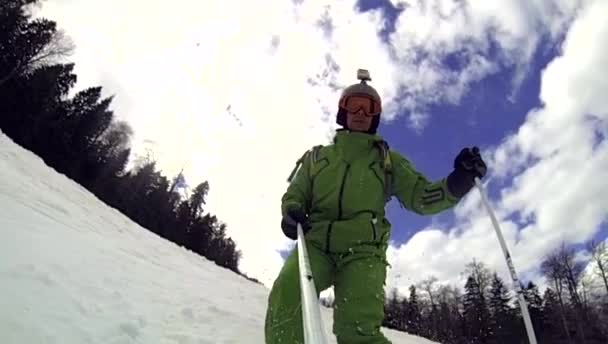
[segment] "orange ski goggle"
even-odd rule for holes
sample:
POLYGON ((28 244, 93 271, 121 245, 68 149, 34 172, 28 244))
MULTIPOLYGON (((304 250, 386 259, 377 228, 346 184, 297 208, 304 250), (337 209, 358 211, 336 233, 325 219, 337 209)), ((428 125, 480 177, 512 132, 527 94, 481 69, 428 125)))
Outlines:
POLYGON ((366 116, 370 116, 370 117, 379 115, 381 111, 381 104, 369 96, 365 94, 354 94, 346 97, 340 100, 339 106, 345 110, 350 113, 355 113, 362 110, 366 116))

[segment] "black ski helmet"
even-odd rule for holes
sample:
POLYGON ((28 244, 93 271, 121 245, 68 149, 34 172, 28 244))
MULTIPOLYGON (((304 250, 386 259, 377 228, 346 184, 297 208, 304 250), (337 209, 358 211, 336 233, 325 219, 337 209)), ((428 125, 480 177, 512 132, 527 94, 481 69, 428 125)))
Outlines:
POLYGON ((368 131, 367 132, 371 134, 375 134, 380 122, 380 116, 382 108, 382 104, 381 99, 377 91, 371 86, 367 84, 367 81, 372 81, 368 70, 362 69, 357 69, 357 77, 361 83, 353 84, 344 89, 340 97, 336 123, 346 128, 347 126, 347 122, 345 105, 349 97, 357 95, 363 95, 373 99, 373 106, 379 107, 374 111, 377 111, 379 115, 373 116, 372 122, 368 131))

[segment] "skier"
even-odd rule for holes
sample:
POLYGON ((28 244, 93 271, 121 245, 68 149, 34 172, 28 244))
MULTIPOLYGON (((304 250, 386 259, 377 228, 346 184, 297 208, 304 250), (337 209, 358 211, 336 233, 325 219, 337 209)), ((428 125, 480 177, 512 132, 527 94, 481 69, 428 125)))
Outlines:
MULTIPOLYGON (((406 209, 422 215, 431 215, 453 207, 474 185, 474 177, 484 178, 486 166, 477 148, 464 148, 455 158, 454 169, 447 177, 435 182, 428 181, 406 158, 394 151, 376 133, 382 109, 381 99, 377 91, 366 82, 371 80, 367 71, 360 69, 357 76, 360 82, 344 89, 339 100, 337 123, 343 127, 336 131, 333 144, 314 147, 301 157, 289 178, 290 184, 282 198, 282 216, 281 227, 285 235, 292 240, 297 240, 297 222, 303 226, 314 282, 318 293, 333 285, 335 294, 333 331, 339 344, 385 344, 390 342, 380 330, 384 317, 384 287, 388 263, 385 257, 392 224, 385 218, 384 206, 394 195, 406 209)), ((297 247, 291 252, 274 283, 269 296, 265 324, 266 344, 304 344, 297 247)))

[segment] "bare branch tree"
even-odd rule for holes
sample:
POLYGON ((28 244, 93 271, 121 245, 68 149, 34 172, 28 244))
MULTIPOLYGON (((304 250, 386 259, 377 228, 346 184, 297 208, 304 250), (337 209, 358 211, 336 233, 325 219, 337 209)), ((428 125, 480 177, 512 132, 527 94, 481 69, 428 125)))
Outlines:
POLYGON ((563 275, 560 258, 557 253, 553 253, 545 257, 545 258, 541 265, 541 270, 543 274, 554 286, 560 309, 560 315, 565 334, 566 334, 568 343, 572 343, 572 337, 571 339, 568 323, 565 316, 566 313, 566 309, 563 296, 563 275))
POLYGON ((482 292, 485 295, 490 285, 491 278, 491 274, 490 270, 486 267, 484 263, 473 259, 473 261, 469 263, 465 266, 465 273, 472 276, 482 292))
POLYGON ((584 270, 585 264, 581 262, 576 262, 576 254, 573 248, 567 248, 564 242, 558 252, 559 257, 564 280, 568 289, 570 296, 572 302, 578 310, 582 310, 582 303, 581 298, 578 292, 578 286, 584 270))
POLYGON ((29 61, 29 68, 36 68, 42 65, 52 64, 62 62, 70 56, 71 56, 75 49, 75 46, 71 38, 67 36, 63 30, 56 30, 53 34, 52 38, 49 43, 42 48, 42 50, 29 61))
POLYGON ((72 40, 61 30, 57 30, 52 33, 51 39, 48 44, 44 45, 38 52, 29 58, 17 61, 11 71, 0 79, 0 85, 2 85, 17 74, 31 71, 41 66, 61 62, 73 53, 75 46, 72 40))
POLYGON ((593 240, 589 243, 588 248, 592 255, 592 260, 595 264, 594 272, 603 280, 607 295, 608 295, 608 252, 607 248, 606 241, 598 242, 593 240))
POLYGON ((426 279, 418 283, 419 288, 425 291, 428 295, 430 302, 431 306, 435 305, 435 299, 434 297, 436 292, 435 289, 435 285, 438 281, 438 280, 435 276, 431 276, 426 279))

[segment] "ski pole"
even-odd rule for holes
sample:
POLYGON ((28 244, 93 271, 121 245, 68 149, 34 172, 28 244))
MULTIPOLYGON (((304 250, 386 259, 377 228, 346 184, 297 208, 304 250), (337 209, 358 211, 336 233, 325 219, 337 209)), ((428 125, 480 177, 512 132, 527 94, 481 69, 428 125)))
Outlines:
POLYGON ((304 236, 301 224, 297 223, 297 230, 298 238, 297 243, 301 294, 305 344, 326 344, 328 343, 324 327, 322 326, 320 308, 309 259, 304 236))
POLYGON ((514 287, 517 292, 520 307, 529 341, 530 344, 537 344, 537 342, 534 330, 522 289, 516 273, 515 268, 497 220, 491 208, 483 187, 478 177, 475 177, 475 184, 481 195, 482 202, 484 205, 490 217, 500 244, 510 272, 514 287))

